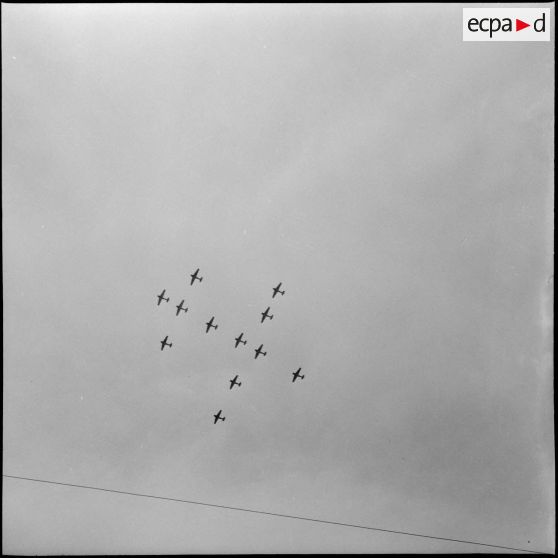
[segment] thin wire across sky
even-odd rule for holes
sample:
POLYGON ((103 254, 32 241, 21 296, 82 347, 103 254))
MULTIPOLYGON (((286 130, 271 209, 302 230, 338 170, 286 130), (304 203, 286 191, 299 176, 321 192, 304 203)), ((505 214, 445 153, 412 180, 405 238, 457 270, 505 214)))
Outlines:
POLYGON ((539 554, 543 553, 532 550, 485 543, 475 541, 450 538, 368 526, 293 515, 239 507, 168 497, 98 487, 25 477, 13 475, 3 474, 3 477, 26 481, 71 487, 75 488, 105 492, 168 501, 243 512, 312 522, 367 530, 428 539, 460 543, 506 550, 539 554))

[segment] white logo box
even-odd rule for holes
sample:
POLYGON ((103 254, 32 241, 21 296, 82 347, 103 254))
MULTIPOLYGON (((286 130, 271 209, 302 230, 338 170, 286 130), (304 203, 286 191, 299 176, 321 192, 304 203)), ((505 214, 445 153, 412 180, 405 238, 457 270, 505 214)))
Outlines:
POLYGON ((550 8, 515 8, 463 8, 463 41, 550 41, 550 35, 551 17, 550 8), (519 20, 520 29, 524 23, 529 25, 517 31, 517 20, 519 20))

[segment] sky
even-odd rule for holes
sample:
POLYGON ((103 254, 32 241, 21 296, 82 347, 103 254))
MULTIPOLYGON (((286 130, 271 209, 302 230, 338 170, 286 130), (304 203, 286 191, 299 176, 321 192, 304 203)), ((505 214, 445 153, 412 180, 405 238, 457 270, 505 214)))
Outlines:
MULTIPOLYGON (((552 386, 554 34, 550 42, 463 43, 461 4, 279 5, 42 5, 2 4, 3 121, 4 474, 113 489, 546 552, 554 552, 554 447, 552 386), (269 305, 275 318, 260 324, 260 313, 269 305), (189 275, 198 267, 204 281, 191 286, 189 275), (190 311, 177 317, 174 308, 183 298, 190 311), (205 322, 213 315, 219 329, 205 334, 205 322), (235 350, 234 338, 242 331, 249 342, 235 350), (254 348, 263 343, 268 356, 254 360, 254 348), (286 294, 272 299, 272 288, 281 281, 286 294), (230 390, 228 381, 238 373, 243 386, 230 390), (156 297, 164 288, 171 301, 158 306, 156 297), (213 425, 213 415, 221 408, 227 421, 213 425), (301 366, 305 379, 292 383, 292 373, 301 366), (160 341, 167 335, 174 346, 160 351, 160 341)), ((3 478, 3 552, 9 554, 316 552, 476 552, 473 545, 350 528, 3 478)))

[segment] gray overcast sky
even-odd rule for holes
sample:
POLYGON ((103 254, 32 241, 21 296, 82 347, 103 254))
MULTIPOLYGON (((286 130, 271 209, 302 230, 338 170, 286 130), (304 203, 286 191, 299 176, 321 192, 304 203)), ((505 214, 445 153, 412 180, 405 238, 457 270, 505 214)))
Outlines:
MULTIPOLYGON (((3 123, 4 383, 4 473, 214 503, 544 551, 553 552, 552 299, 554 30, 548 43, 463 43, 461 5, 2 5, 3 123), (187 276, 199 266, 205 281, 190 288, 187 276), (206 336, 203 323, 214 314, 220 329, 206 336), (191 311, 175 318, 174 305, 184 298, 191 311), (269 304, 275 317, 261 326, 258 315, 269 304), (286 295, 271 300, 271 288, 282 280, 286 295), (171 303, 157 307, 155 295, 166 288, 171 303), (252 349, 262 342, 269 354, 255 362, 252 349), (235 350, 232 341, 243 330, 249 345, 235 350), (230 392, 227 380, 239 373, 243 386, 230 392), (228 420, 214 427, 211 415, 221 408, 228 420), (306 378, 293 385, 290 373, 301 366, 306 378), (167 334, 174 347, 161 353, 159 342, 167 334)), ((478 547, 4 479, 3 551, 9 554, 166 552, 474 552, 478 547)))

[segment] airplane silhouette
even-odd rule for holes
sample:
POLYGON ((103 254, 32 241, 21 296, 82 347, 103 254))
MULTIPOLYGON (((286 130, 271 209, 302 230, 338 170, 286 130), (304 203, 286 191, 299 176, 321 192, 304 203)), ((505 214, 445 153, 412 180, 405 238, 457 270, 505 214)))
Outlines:
POLYGON ((218 424, 216 423, 220 420, 224 422, 226 417, 223 417, 221 416, 222 410, 218 410, 220 411, 216 414, 212 416, 214 416, 214 424, 218 424))
POLYGON ((259 355, 261 355, 265 356, 268 354, 262 350, 263 348, 263 344, 261 344, 259 348, 255 349, 255 359, 257 359, 259 355))
POLYGON ((191 279, 191 283, 189 284, 193 285, 196 279, 197 280, 201 282, 203 279, 203 277, 199 276, 198 276, 200 269, 199 271, 199 267, 194 273, 190 275, 191 279))
POLYGON ((206 333, 208 333, 209 332, 211 328, 217 329, 218 328, 218 324, 213 325, 214 317, 212 317, 210 321, 206 323, 206 333))
POLYGON ((184 300, 182 300, 179 305, 176 306, 177 310, 176 312, 176 316, 178 316, 180 312, 180 311, 184 311, 186 313, 188 310, 188 308, 183 306, 184 300))
POLYGON ((237 337, 235 339, 235 348, 238 348, 238 345, 242 343, 244 345, 248 344, 246 340, 243 340, 243 333, 242 333, 237 337))
POLYGON ((230 389, 231 389, 236 385, 240 387, 243 384, 240 382, 235 381, 237 380, 239 376, 237 375, 231 380, 229 380, 230 384, 230 389))
POLYGON ((301 370, 301 368, 299 368, 296 372, 292 373, 293 377, 292 383, 293 382, 295 382, 297 378, 304 379, 305 377, 305 376, 300 374, 301 370))
POLYGON ((167 341, 168 339, 168 335, 167 335, 164 340, 161 341, 161 351, 163 351, 165 347, 165 346, 172 347, 172 343, 168 343, 167 341))
POLYGON ((268 308, 263 312, 260 314, 262 315, 261 322, 262 323, 264 322, 266 318, 273 319, 273 315, 269 313, 270 309, 269 305, 268 308))
POLYGON ((170 299, 170 298, 167 297, 167 298, 164 297, 166 290, 165 288, 160 295, 157 295, 158 301, 157 305, 159 306, 163 300, 168 303, 170 299))
POLYGON ((280 289, 282 284, 281 281, 277 286, 273 288, 273 294, 272 298, 276 298, 275 297, 278 293, 282 295, 282 297, 285 293, 285 291, 281 291, 280 289))

